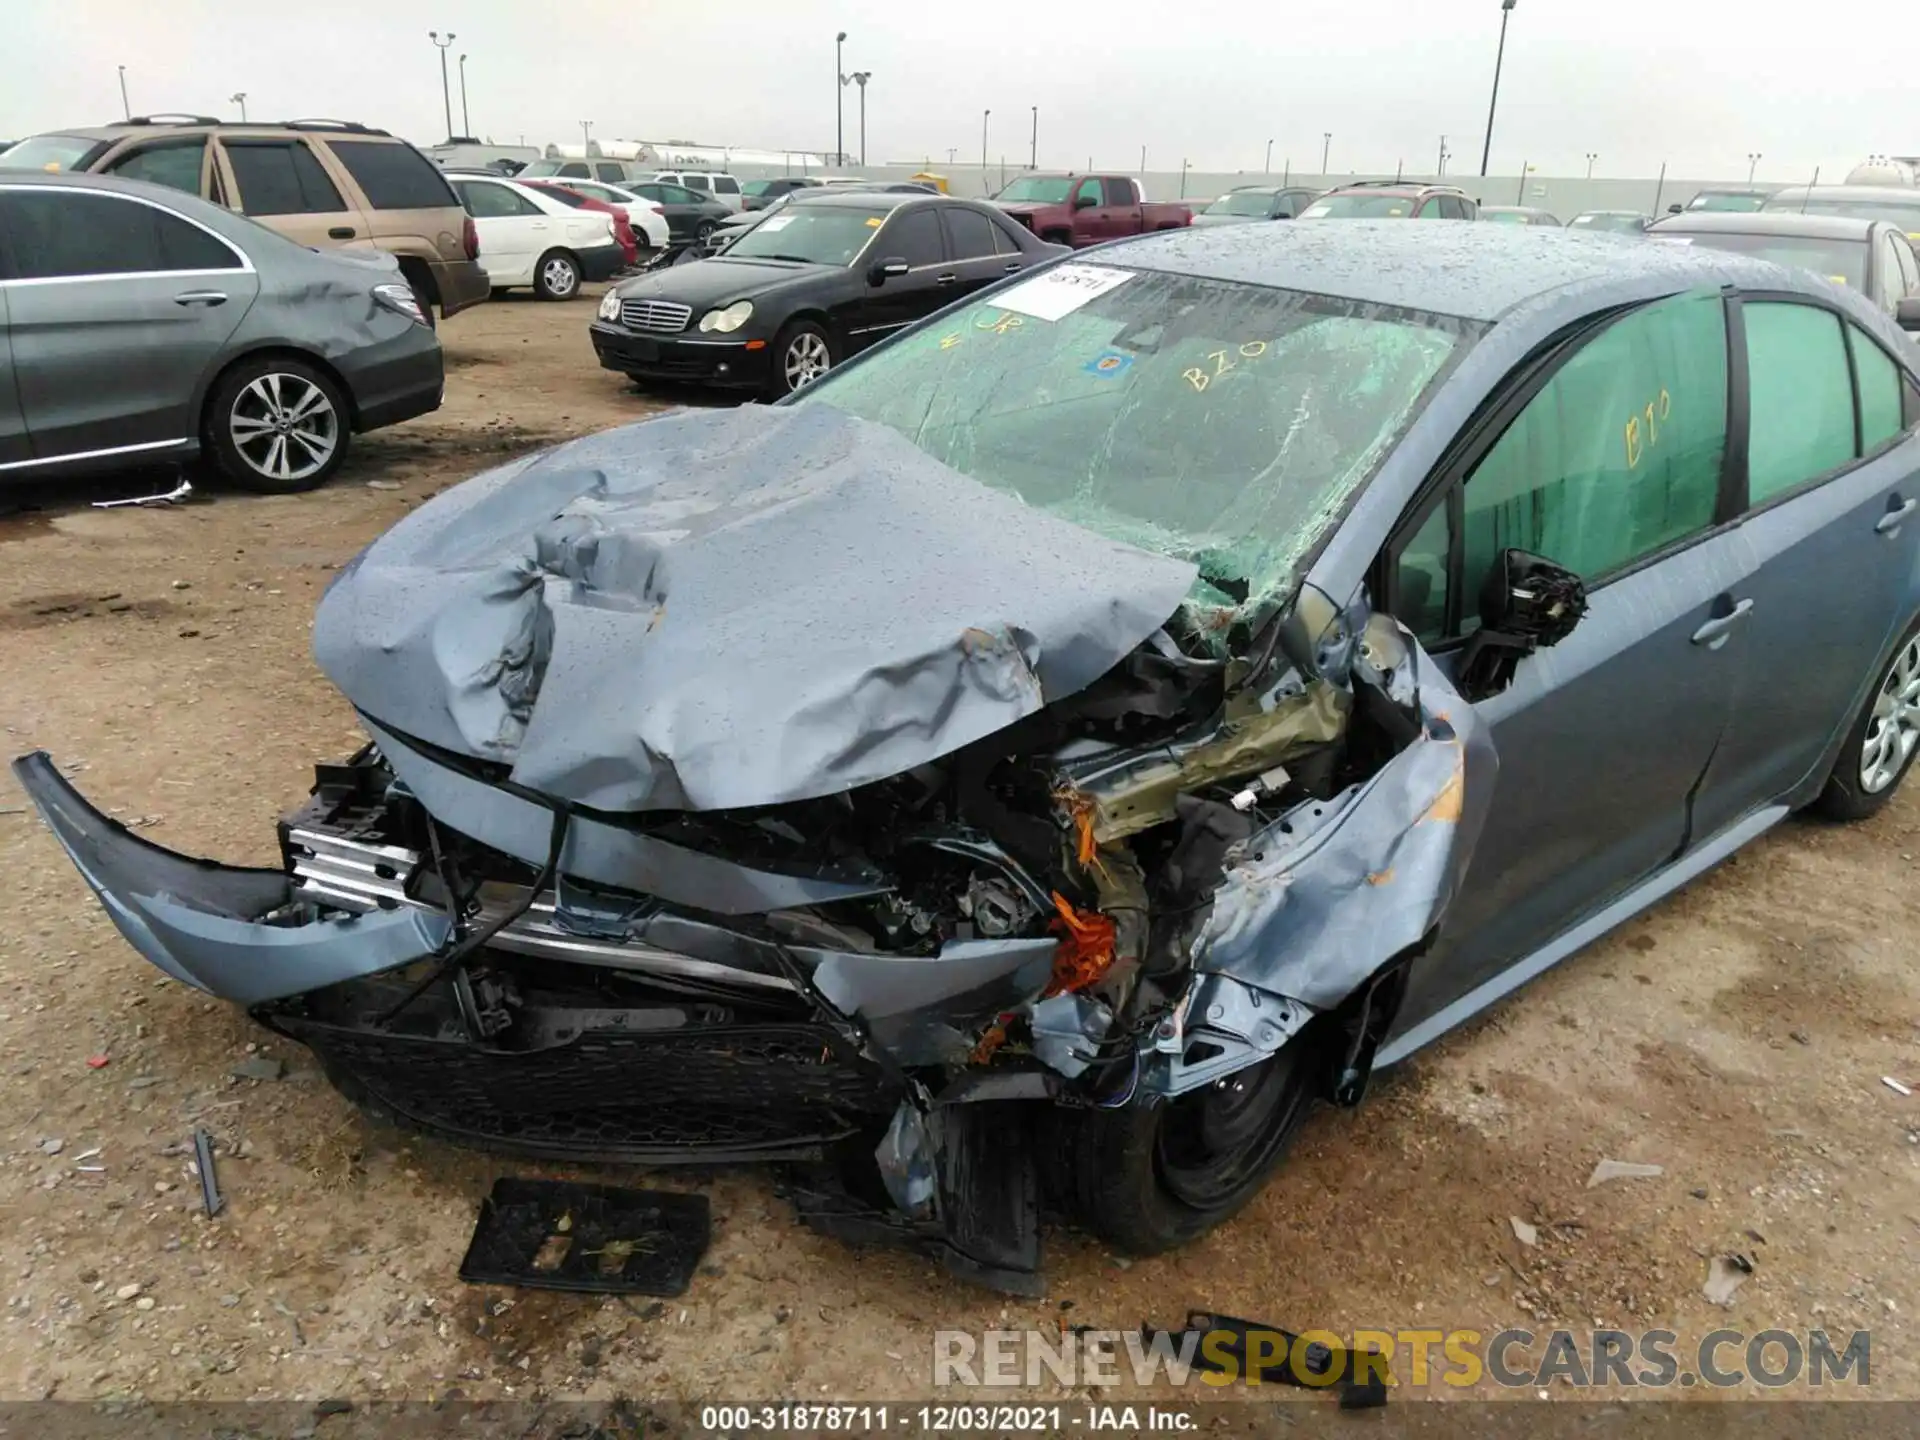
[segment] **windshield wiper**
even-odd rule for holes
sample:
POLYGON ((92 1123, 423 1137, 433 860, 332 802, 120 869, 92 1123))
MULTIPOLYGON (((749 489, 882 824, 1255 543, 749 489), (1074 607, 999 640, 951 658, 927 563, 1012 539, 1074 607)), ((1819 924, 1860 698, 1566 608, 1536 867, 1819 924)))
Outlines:
POLYGON ((794 255, 776 253, 772 254, 758 255, 745 258, 760 258, 804 264, 822 263, 808 258, 794 255))

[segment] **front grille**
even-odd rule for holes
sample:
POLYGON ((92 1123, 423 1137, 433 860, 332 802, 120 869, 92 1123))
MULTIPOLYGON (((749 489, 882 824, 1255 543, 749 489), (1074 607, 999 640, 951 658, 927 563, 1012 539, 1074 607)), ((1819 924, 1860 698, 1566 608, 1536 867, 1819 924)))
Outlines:
POLYGON ((649 1033, 592 1030, 568 1043, 528 1053, 488 1051, 459 1040, 371 1033, 279 1013, 273 1024, 311 1048, 347 1096, 458 1144, 545 1158, 634 1163, 715 1162, 806 1156, 889 1113, 899 1099, 881 1075, 828 1027, 804 1023, 733 1024, 649 1033))
POLYGON ((659 333, 680 333, 686 329, 691 317, 691 306, 655 300, 624 300, 621 305, 621 320, 628 328, 659 333))

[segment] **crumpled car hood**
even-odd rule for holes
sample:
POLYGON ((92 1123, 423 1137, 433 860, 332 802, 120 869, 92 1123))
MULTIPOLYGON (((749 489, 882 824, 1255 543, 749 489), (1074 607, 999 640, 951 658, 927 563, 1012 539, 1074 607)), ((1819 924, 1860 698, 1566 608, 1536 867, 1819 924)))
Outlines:
POLYGON ((596 435, 485 474, 430 502, 368 548, 334 581, 317 615, 313 650, 322 669, 361 712, 408 737, 511 768, 511 780, 536 792, 601 811, 717 809, 782 803, 839 792, 931 761, 1086 687, 1153 633, 1175 610, 1196 577, 1193 565, 1106 539, 957 474, 888 429, 818 404, 673 415, 596 435))

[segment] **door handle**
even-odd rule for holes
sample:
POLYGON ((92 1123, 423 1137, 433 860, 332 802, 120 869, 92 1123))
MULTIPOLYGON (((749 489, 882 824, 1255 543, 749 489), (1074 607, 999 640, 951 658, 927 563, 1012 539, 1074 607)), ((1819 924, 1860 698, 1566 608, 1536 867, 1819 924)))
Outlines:
POLYGON ((1692 634, 1691 642, 1696 645, 1704 645, 1709 649, 1716 650, 1722 647, 1732 630, 1746 619, 1753 609, 1754 602, 1750 597, 1736 602, 1727 614, 1710 619, 1692 634))
POLYGON ((1888 535, 1895 534, 1902 524, 1916 509, 1920 509, 1920 499, 1910 498, 1901 503, 1897 503, 1897 496, 1889 498, 1888 512, 1877 521, 1874 528, 1877 534, 1888 535))
POLYGON ((214 290, 198 290, 180 293, 174 297, 174 303, 183 307, 201 305, 211 308, 224 304, 228 298, 227 293, 214 290))
POLYGON ((329 229, 327 233, 330 239, 343 240, 354 238, 356 232, 354 228, 349 226, 337 226, 329 229))
POLYGON ((936 280, 936 284, 941 287, 947 287, 958 283, 958 278, 957 274, 951 273, 946 273, 938 276, 936 280))
POLYGON ((1023 267, 1022 262, 1015 261, 1007 264, 1004 268, 1004 273, 1010 274, 1019 272, 1023 267))

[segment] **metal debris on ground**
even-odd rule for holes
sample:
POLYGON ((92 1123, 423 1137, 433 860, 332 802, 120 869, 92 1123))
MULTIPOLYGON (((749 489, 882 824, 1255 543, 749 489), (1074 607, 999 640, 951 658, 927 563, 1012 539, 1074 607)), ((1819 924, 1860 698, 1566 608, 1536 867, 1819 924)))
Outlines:
POLYGON ((236 1078, 263 1081, 278 1081, 284 1072, 284 1062, 277 1058, 261 1054, 252 1054, 230 1069, 230 1074, 236 1078))
POLYGON ((1882 1076, 1882 1083, 1886 1086, 1902 1096, 1911 1096, 1913 1092, 1911 1088, 1890 1076, 1882 1076))
POLYGON ((1664 1167, 1659 1165, 1603 1159, 1597 1165, 1587 1181, 1586 1188, 1590 1189, 1612 1180, 1639 1178, 1657 1178, 1664 1174, 1664 1167))
POLYGON ((1509 1217, 1509 1222, 1516 1239, 1525 1246, 1532 1247, 1537 1244, 1538 1232, 1536 1226, 1525 1221, 1516 1216, 1509 1217))
POLYGON ((1171 1340, 1177 1353, 1187 1353, 1186 1337, 1196 1337, 1194 1366, 1203 1371, 1230 1375, 1252 1383, 1281 1383, 1316 1389, 1331 1384, 1340 1387, 1340 1409, 1375 1408, 1387 1404, 1389 1376, 1384 1358, 1370 1363, 1365 1381, 1359 1379, 1355 1352, 1314 1342, 1301 1345, 1299 1336, 1272 1325, 1194 1310, 1188 1314, 1184 1331, 1173 1335, 1142 1324, 1141 1336, 1150 1348, 1163 1333, 1171 1340), (1304 1359, 1305 1376, 1293 1369, 1292 1356, 1304 1359), (1260 1369, 1257 1377, 1249 1374, 1249 1359, 1260 1369))
POLYGON ((190 481, 183 478, 171 491, 145 496, 93 502, 93 508, 107 509, 133 507, 148 507, 178 504, 193 498, 195 492, 190 481))
POLYGON ((210 1218, 217 1216, 224 1207, 225 1199, 219 1192, 212 1149, 211 1137, 205 1128, 195 1128, 192 1139, 195 1156, 195 1164, 202 1191, 205 1212, 210 1218))
POLYGON ((598 1293, 634 1293, 674 1297, 684 1294, 711 1240, 710 1206, 705 1196, 553 1181, 500 1178, 482 1204, 475 1231, 458 1273, 463 1282, 598 1293))
POLYGON ((1754 1272, 1754 1264, 1751 1258, 1743 1254, 1731 1253, 1714 1256, 1709 1262, 1706 1280, 1703 1286, 1703 1294, 1710 1303, 1730 1308, 1735 1295, 1754 1272))

